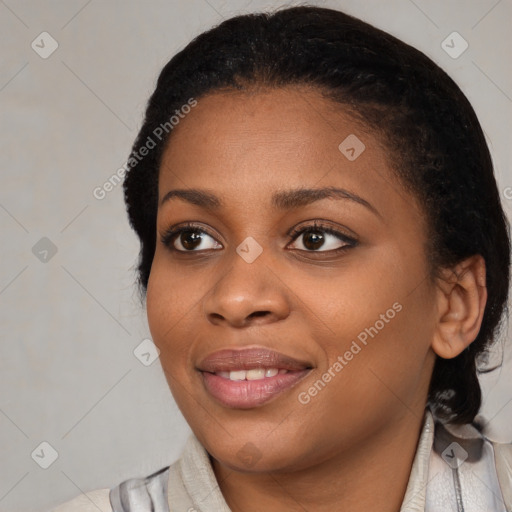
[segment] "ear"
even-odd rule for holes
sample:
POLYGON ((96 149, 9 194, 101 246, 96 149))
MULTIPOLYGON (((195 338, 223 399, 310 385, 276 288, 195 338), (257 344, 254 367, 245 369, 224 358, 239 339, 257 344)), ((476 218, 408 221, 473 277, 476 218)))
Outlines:
POLYGON ((437 324, 431 346, 435 353, 442 358, 449 359, 456 357, 474 341, 480 329, 487 299, 485 259, 480 255, 475 255, 458 264, 453 268, 441 270, 441 275, 437 280, 437 307, 438 313, 437 324))

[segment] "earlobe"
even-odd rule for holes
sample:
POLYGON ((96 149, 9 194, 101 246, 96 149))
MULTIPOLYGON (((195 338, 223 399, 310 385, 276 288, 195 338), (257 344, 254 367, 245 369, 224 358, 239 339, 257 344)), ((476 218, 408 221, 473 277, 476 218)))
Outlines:
POLYGON ((432 348, 437 355, 443 358, 450 359, 456 357, 474 341, 480 329, 487 299, 485 259, 480 255, 475 255, 459 263, 453 269, 443 269, 442 274, 437 281, 437 305, 438 313, 437 324, 432 342, 432 348))

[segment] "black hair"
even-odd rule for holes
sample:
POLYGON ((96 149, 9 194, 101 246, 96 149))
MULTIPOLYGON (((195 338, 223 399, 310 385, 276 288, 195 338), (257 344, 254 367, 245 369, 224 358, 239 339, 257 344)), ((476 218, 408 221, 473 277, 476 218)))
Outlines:
POLYGON ((141 241, 138 269, 139 292, 145 296, 155 249, 159 167, 165 145, 173 131, 166 129, 165 136, 156 137, 172 116, 193 98, 220 91, 250 91, 263 87, 274 88, 295 85, 311 86, 344 107, 347 112, 364 121, 369 129, 374 130, 385 144, 393 169, 403 186, 415 195, 422 207, 429 229, 427 252, 433 278, 442 267, 450 268, 467 257, 478 254, 485 258, 488 298, 480 331, 469 347, 453 359, 436 358, 427 401, 441 419, 454 423, 470 423, 481 407, 481 391, 477 375, 477 364, 488 357, 490 347, 500 333, 508 296, 510 273, 510 228, 501 204, 490 155, 481 126, 471 105, 456 83, 426 55, 380 29, 337 10, 304 5, 233 17, 199 35, 169 61, 160 73, 156 87, 148 102, 143 124, 133 146, 124 185, 125 200, 130 223, 141 241), (141 159, 140 152, 150 139, 155 146, 141 159))

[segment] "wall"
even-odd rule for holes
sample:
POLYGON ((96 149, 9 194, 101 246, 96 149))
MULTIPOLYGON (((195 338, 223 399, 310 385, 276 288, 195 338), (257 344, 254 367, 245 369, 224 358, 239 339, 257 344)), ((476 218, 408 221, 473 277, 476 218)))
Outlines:
MULTIPOLYGON (((112 486, 129 477, 146 475, 177 458, 189 431, 168 390, 158 360, 147 367, 132 353, 150 333, 134 287, 138 242, 125 216, 121 184, 98 199, 94 193, 124 164, 141 121, 142 112, 162 66, 194 36, 231 15, 282 5, 278 1, 164 0, 141 1, 85 0, 39 2, 7 0, 0 2, 0 29, 2 40, 0 70, 1 150, 0 229, 0 309, 2 332, 0 364, 0 436, 1 442, 0 511, 45 510, 86 490, 112 486), (58 458, 46 469, 40 467, 52 461, 53 448, 58 458)), ((490 143, 505 207, 510 215, 512 201, 511 143, 512 78, 510 63, 512 1, 508 0, 456 1, 387 0, 375 1, 341 0, 311 3, 338 8, 385 29, 426 53, 453 77, 473 103, 490 143), (455 40, 451 57, 441 44, 455 30, 469 43, 467 50, 455 59, 453 52, 461 48, 462 40, 455 40)), ((484 379, 485 400, 483 411, 496 437, 512 440, 512 405, 507 375, 511 368, 510 351, 505 353, 505 366, 484 379)))

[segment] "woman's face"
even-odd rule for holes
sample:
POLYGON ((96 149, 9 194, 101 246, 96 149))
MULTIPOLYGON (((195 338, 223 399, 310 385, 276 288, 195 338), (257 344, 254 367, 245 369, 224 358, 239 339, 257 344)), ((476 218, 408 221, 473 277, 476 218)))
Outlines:
POLYGON ((416 425, 423 414, 434 357, 430 346, 436 322, 435 290, 429 278, 425 252, 426 228, 416 200, 400 186, 386 160, 386 149, 338 106, 309 89, 289 87, 266 92, 248 93, 215 93, 202 98, 174 129, 162 161, 159 180, 158 238, 147 291, 147 310, 151 335, 161 352, 160 359, 174 397, 192 430, 214 458, 231 468, 246 471, 285 470, 311 466, 375 438, 377 434, 408 422, 416 425), (192 222, 181 235, 162 237, 171 226, 182 227, 192 222), (341 190, 328 196, 326 189, 341 190))

